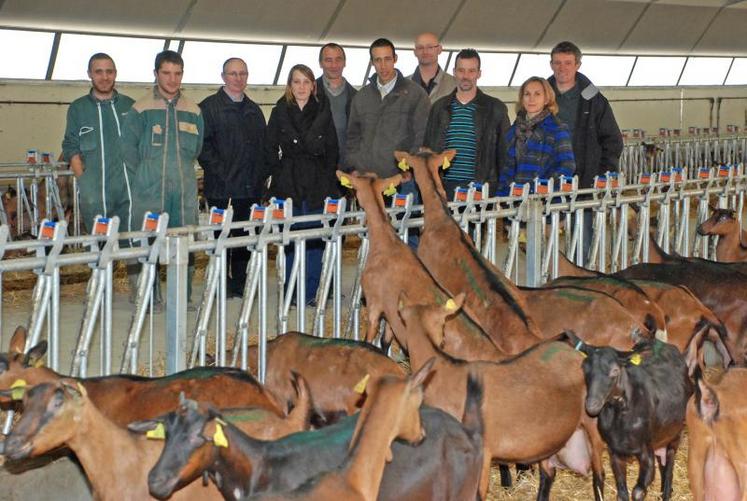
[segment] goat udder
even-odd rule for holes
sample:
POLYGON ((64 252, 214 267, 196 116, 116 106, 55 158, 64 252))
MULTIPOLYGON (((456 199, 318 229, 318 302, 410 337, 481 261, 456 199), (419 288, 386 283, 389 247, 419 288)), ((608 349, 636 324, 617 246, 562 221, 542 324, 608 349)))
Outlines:
POLYGON ((590 445, 587 439, 586 433, 581 429, 577 429, 572 435, 561 450, 550 458, 550 462, 552 466, 568 469, 585 476, 590 474, 591 468, 591 462, 590 445))
POLYGON ((738 501, 741 496, 738 479, 733 466, 726 456, 719 450, 715 447, 711 447, 708 452, 704 466, 704 501, 738 501))

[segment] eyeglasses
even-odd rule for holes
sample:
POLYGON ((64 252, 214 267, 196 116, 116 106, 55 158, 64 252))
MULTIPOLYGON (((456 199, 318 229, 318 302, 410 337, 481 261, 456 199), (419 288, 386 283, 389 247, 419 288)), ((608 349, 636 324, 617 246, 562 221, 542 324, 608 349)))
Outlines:
POLYGON ((440 47, 440 43, 435 45, 421 46, 416 46, 415 49, 416 51, 420 51, 420 52, 428 50, 435 50, 440 47))
POLYGON ((227 76, 235 78, 242 77, 246 77, 248 76, 248 72, 227 72, 229 73, 224 73, 225 76, 227 76))

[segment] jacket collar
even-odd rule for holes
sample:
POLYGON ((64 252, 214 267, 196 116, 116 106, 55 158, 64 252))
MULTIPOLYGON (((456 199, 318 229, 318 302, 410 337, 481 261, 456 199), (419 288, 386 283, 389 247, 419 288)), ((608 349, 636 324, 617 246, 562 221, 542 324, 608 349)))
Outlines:
MULTIPOLYGON (((400 70, 395 68, 396 76, 396 82, 394 87, 391 92, 394 92, 400 90, 403 84, 404 77, 400 71, 400 70)), ((378 90, 377 86, 378 82, 377 81, 378 76, 375 72, 369 79, 369 85, 373 86, 377 90, 378 90)))
MULTIPOLYGON (((576 78, 577 85, 581 92, 581 97, 585 100, 589 100, 599 93, 599 89, 583 74, 577 71, 576 78)), ((558 93, 557 83, 554 75, 548 78, 548 80, 555 92, 558 93)))
MULTIPOLYGON (((163 101, 168 103, 170 101, 162 95, 159 91, 157 85, 153 85, 153 93, 154 99, 159 100, 163 100, 163 101)), ((181 97, 181 88, 177 93, 176 95, 171 101, 172 104, 176 105, 181 97)))

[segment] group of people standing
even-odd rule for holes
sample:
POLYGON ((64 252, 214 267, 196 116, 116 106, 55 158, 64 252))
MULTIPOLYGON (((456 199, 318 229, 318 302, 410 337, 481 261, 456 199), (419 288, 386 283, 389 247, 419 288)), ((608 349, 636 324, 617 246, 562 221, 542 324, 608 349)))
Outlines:
MULTIPOLYGON (((411 76, 405 76, 396 68, 397 54, 393 42, 381 37, 368 48, 374 75, 357 91, 343 76, 346 60, 344 47, 330 42, 318 52, 322 75, 316 78, 311 68, 298 63, 289 71, 284 93, 277 102, 267 123, 260 109, 245 93, 249 73, 246 62, 239 58, 226 59, 221 74, 224 85, 197 106, 180 92, 184 63, 178 52, 162 51, 155 59, 153 90, 137 102, 115 91, 116 67, 109 55, 96 53, 89 60, 88 75, 92 83, 91 92, 70 104, 62 154, 79 180, 82 218, 88 225, 96 214, 120 217, 122 229, 137 229, 146 211, 169 212, 171 226, 197 224, 197 186, 193 163, 197 160, 205 172, 204 195, 211 206, 234 208, 234 220, 248 220, 251 205, 266 195, 293 199, 293 215, 321 213, 325 197, 341 194, 334 172, 338 168, 387 177, 399 172, 392 152, 396 150, 415 152, 423 146, 435 151, 456 148, 457 154, 443 178, 448 193, 470 181, 487 182, 501 193, 512 182, 523 183, 535 178, 578 174, 580 187, 590 186, 595 175, 617 168, 623 140, 609 104, 596 87, 580 72, 581 52, 572 42, 561 42, 551 51, 551 78, 530 77, 520 88, 514 125, 510 125, 505 103, 482 92, 477 84, 482 72, 479 52, 465 48, 456 55, 453 77, 437 64, 442 45, 435 34, 424 33, 416 37, 414 51, 419 65, 411 76)), ((229 296, 242 294, 248 257, 246 250, 234 250, 230 260, 229 296)), ((311 295, 318 287, 322 253, 321 244, 307 243, 306 289, 311 295)), ((407 177, 399 192, 418 194, 413 178, 407 177)))

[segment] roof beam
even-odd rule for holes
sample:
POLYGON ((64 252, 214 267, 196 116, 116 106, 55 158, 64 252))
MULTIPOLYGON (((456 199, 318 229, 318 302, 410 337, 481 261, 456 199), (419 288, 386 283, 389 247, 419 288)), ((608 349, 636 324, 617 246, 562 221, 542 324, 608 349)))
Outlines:
POLYGON ((567 0, 562 0, 555 11, 553 15, 548 22, 540 34, 532 48, 535 49, 537 48, 544 38, 552 24, 554 23, 562 9, 566 6, 567 0))
POLYGON ((174 33, 181 33, 186 26, 196 5, 199 0, 191 0, 189 4, 186 8, 184 12, 181 16, 174 30, 174 33))
POLYGON ((632 33, 638 25, 650 7, 654 4, 656 0, 650 0, 641 11, 639 15, 633 23, 626 34, 623 38, 617 48, 619 51, 624 45, 630 37, 632 33))
POLYGON ((345 5, 348 0, 339 0, 338 4, 335 9, 330 18, 319 37, 320 41, 325 39, 335 22, 339 15, 339 14, 345 5))
POLYGON ((463 8, 467 1, 468 0, 461 0, 446 25, 442 31, 439 35, 439 41, 442 42, 458 16, 461 12, 463 8))

